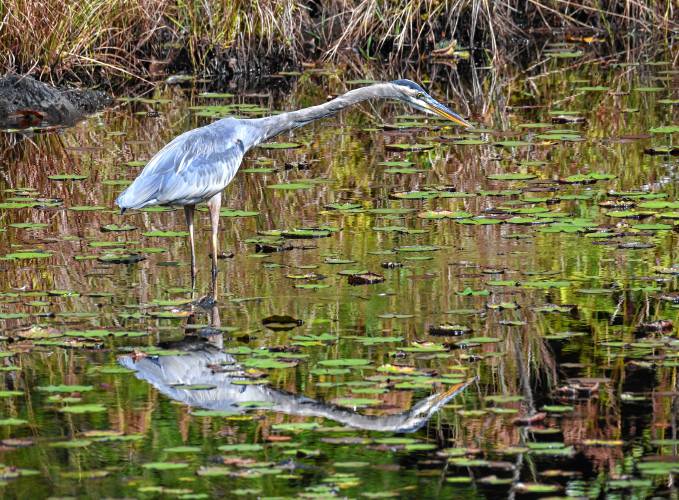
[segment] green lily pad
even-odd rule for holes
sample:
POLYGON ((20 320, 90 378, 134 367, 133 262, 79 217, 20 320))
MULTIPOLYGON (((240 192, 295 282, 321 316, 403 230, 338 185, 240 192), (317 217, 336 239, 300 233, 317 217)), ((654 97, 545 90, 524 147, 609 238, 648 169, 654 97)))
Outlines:
POLYGON ((5 259, 20 260, 39 259, 48 258, 52 256, 53 254, 49 252, 42 252, 34 251, 36 252, 27 251, 25 252, 16 252, 8 254, 4 256, 5 259))
POLYGON ((518 173, 507 173, 493 174, 486 176, 490 180, 511 181, 516 180, 526 180, 533 179, 537 177, 537 175, 528 173, 522 173, 516 172, 518 173))
POLYGON ((370 360, 365 359, 349 358, 343 359, 334 359, 318 361, 320 365, 330 367, 362 367, 366 366, 370 364, 370 360))
POLYGON ((219 213, 220 217, 251 217, 259 215, 259 212, 255 211, 234 210, 230 209, 221 209, 219 213))
POLYGON ((87 392, 92 391, 95 387, 88 385, 51 385, 49 386, 39 386, 36 388, 38 391, 50 393, 66 393, 83 392, 87 392))
POLYGON ((185 463, 173 462, 149 462, 151 463, 142 464, 143 468, 156 471, 168 471, 184 469, 189 467, 189 464, 185 463))
POLYGON ((108 208, 106 207, 93 205, 95 206, 75 206, 69 207, 69 210, 79 212, 100 211, 106 210, 108 208))
POLYGON ((9 427, 16 426, 20 426, 27 425, 29 421, 25 420, 16 418, 3 418, 5 419, 0 419, 0 426, 5 426, 9 427))
POLYGON ((57 174, 48 176, 48 179, 56 181, 77 181, 82 180, 87 178, 87 175, 71 174, 64 173, 66 174, 57 174))
POLYGON ((508 148, 530 146, 531 144, 530 142, 521 140, 504 140, 506 141, 501 141, 494 143, 495 146, 508 148))
POLYGON ((393 144, 386 144, 384 148, 388 150, 399 151, 424 151, 433 149, 437 145, 433 144, 421 144, 413 143, 415 144, 399 143, 393 144))
POLYGON ((43 223, 39 223, 27 222, 25 223, 15 223, 9 224, 9 227, 12 227, 18 229, 41 229, 49 226, 50 225, 43 223))
POLYGON ((362 407, 369 406, 378 405, 382 403, 382 401, 378 399, 362 398, 338 398, 332 401, 340 406, 355 407, 362 407))
POLYGON ((84 404, 78 405, 65 406, 58 411, 65 413, 75 414, 98 413, 107 411, 106 407, 101 404, 84 404))
POLYGON ((405 246, 396 247, 394 250, 401 253, 427 252, 430 252, 439 250, 439 247, 430 245, 407 245, 405 246))
POLYGON ((422 212, 418 213, 418 217, 424 219, 461 219, 473 217, 471 213, 463 211, 454 211, 440 210, 438 211, 432 211, 422 212))
POLYGON ((663 126, 651 128, 649 131, 652 133, 661 134, 670 134, 679 133, 679 125, 666 125, 668 126, 663 126))
POLYGON ((310 183, 298 182, 293 182, 291 183, 273 184, 265 186, 269 189, 280 190, 293 190, 310 189, 314 187, 314 185, 310 183))
POLYGON ((290 142, 272 142, 270 143, 265 143, 259 144, 259 147, 265 149, 292 149, 301 148, 302 144, 290 142))

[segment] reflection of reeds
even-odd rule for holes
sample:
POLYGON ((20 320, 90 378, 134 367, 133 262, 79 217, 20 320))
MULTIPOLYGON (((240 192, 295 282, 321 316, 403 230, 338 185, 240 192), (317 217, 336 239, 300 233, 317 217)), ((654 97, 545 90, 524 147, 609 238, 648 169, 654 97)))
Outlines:
POLYGON ((139 1, 111 0, 8 0, 0 3, 0 65, 3 70, 14 70, 57 79, 64 77, 109 81, 111 77, 151 79, 171 71, 197 69, 201 71, 234 69, 233 57, 237 68, 324 56, 332 59, 352 52, 398 60, 431 52, 439 44, 484 47, 495 57, 516 49, 518 39, 560 30, 605 33, 610 40, 622 40, 629 32, 644 32, 643 40, 654 34, 665 35, 676 25, 672 0, 649 1, 627 0, 618 2, 543 0, 493 2, 486 0, 418 0, 407 2, 391 0, 337 0, 326 2, 307 2, 300 0, 261 0, 229 2, 207 0, 202 2, 154 0, 139 1))

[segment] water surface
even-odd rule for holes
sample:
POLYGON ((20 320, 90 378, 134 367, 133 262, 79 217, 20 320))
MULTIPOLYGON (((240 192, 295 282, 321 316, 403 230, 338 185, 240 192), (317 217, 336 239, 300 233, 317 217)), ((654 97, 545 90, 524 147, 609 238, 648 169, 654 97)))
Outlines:
POLYGON ((182 210, 149 210, 119 216, 112 201, 154 153, 177 134, 227 114, 253 116, 315 104, 360 82, 339 85, 347 76, 332 68, 284 77, 284 90, 264 94, 260 88, 231 89, 232 96, 201 95, 201 89, 167 87, 144 99, 122 100, 116 107, 62 132, 23 136, 5 133, 0 198, 1 338, 0 447, 4 496, 11 498, 59 496, 93 497, 464 497, 473 498, 534 495, 584 497, 669 496, 679 468, 677 357, 679 199, 676 156, 656 154, 676 142, 676 71, 662 56, 627 65, 545 54, 546 64, 532 71, 479 69, 470 84, 446 83, 447 69, 433 66, 432 93, 464 114, 471 112, 483 128, 463 133, 446 123, 416 115, 397 103, 372 103, 278 138, 279 144, 252 150, 225 195, 216 306, 190 304, 210 292, 208 214, 198 216, 199 287, 192 293, 182 210), (352 285, 367 278, 376 284, 352 285))

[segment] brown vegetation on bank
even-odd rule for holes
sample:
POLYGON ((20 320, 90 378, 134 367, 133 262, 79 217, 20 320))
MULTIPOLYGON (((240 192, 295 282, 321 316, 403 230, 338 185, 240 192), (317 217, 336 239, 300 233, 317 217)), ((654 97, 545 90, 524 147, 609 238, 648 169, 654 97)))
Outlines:
POLYGON ((665 39, 677 28, 674 0, 504 0, 500 1, 484 0, 258 0, 3 0, 0 4, 0 69, 57 81, 65 78, 93 82, 114 79, 153 79, 160 75, 177 72, 214 73, 276 67, 316 58, 337 59, 349 53, 389 60, 412 59, 441 45, 458 45, 487 49, 489 58, 513 50, 537 34, 586 29, 614 44, 631 35, 656 35, 665 39))

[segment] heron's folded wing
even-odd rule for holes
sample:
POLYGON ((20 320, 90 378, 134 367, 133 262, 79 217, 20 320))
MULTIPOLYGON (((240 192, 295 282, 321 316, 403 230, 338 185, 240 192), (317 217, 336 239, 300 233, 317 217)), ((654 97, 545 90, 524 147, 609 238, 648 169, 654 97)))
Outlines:
POLYGON ((182 134, 169 143, 151 159, 137 178, 119 197, 116 201, 119 206, 126 208, 137 208, 152 204, 191 204, 203 201, 222 190, 232 179, 240 165, 245 151, 242 142, 227 132, 206 127, 182 134))

